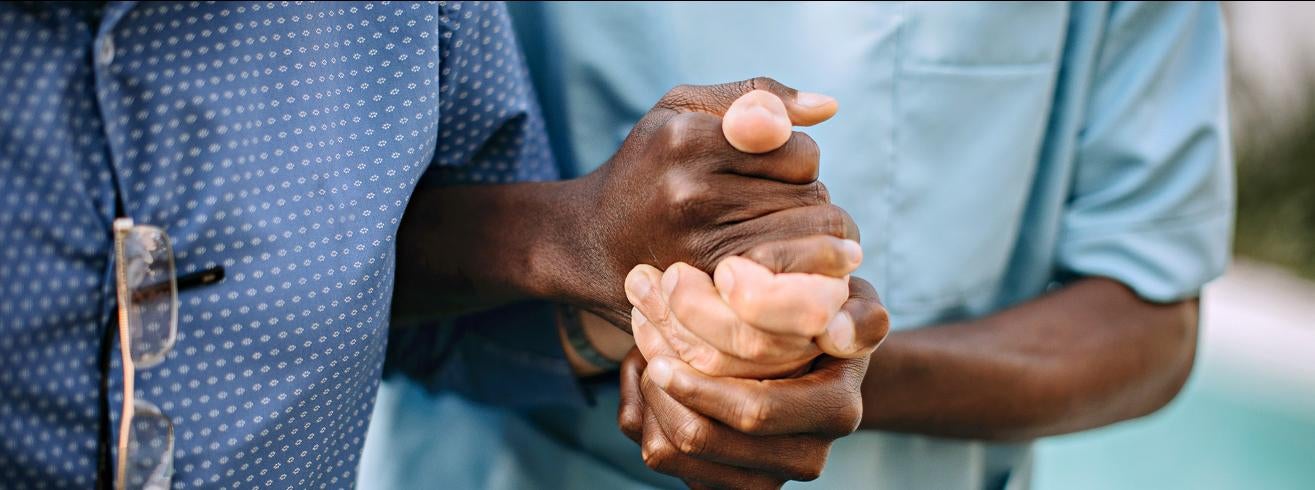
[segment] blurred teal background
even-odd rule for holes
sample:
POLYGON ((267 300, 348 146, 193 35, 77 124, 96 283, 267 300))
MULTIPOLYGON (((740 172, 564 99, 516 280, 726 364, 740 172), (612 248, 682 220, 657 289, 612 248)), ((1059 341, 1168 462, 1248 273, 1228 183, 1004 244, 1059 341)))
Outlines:
POLYGON ((1238 2, 1225 4, 1232 52, 1232 106, 1239 187, 1236 244, 1238 260, 1224 278, 1208 286, 1203 294, 1200 348, 1194 374, 1179 398, 1155 415, 1099 430, 1045 440, 1038 446, 1035 486, 1040 489, 1315 489, 1315 126, 1315 35, 1308 26, 1315 25, 1315 2, 1238 2))
POLYGON ((1205 291, 1200 349, 1194 375, 1179 398, 1156 415, 1100 430, 1046 440, 1040 444, 1037 456, 1036 489, 1315 489, 1315 324, 1315 286, 1280 269, 1245 260, 1236 264, 1225 278, 1213 284, 1205 291))

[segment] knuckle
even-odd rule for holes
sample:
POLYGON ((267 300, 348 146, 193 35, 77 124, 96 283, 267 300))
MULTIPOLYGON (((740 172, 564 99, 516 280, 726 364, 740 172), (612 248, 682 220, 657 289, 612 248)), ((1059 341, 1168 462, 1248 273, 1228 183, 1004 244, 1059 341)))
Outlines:
POLYGON ((819 234, 823 234, 838 237, 844 237, 847 229, 846 222, 847 215, 838 206, 832 205, 826 205, 817 214, 815 223, 817 227, 815 231, 819 234))
POLYGON ((797 164, 793 167, 799 170, 798 180, 813 182, 818 179, 820 170, 820 147, 812 137, 805 133, 795 131, 792 136, 789 143, 790 147, 790 156, 797 164))
POLYGON ((737 285, 730 293, 732 307, 742 321, 751 325, 760 325, 765 318, 766 302, 761 286, 755 286, 751 284, 737 285))
POLYGON ((686 106, 689 101, 693 98, 692 95, 695 91, 696 87, 688 84, 683 84, 670 88, 660 99, 658 105, 667 108, 681 108, 686 106))
POLYGON ((667 340, 679 358, 684 360, 693 367, 698 368, 703 364, 704 360, 702 354, 698 348, 678 338, 672 338, 667 340))
POLYGON ((755 247, 751 249, 745 254, 745 258, 778 272, 784 263, 782 255, 784 250, 782 246, 776 243, 771 243, 764 245, 755 247))
POLYGON ((643 461, 648 468, 657 471, 661 471, 669 465, 674 453, 673 448, 668 444, 666 440, 660 437, 651 437, 645 439, 642 454, 643 461))
POLYGON ((802 270, 804 261, 801 257, 798 251, 783 248, 781 253, 777 261, 778 268, 774 269, 773 272, 798 272, 802 270))
POLYGON ((721 118, 702 112, 683 112, 668 119, 659 129, 655 140, 661 152, 674 161, 695 159, 708 156, 730 145, 718 145, 719 141, 725 142, 721 132, 721 118))
POLYGON ((717 318, 710 311, 715 305, 714 300, 698 289, 677 286, 670 295, 668 301, 670 312, 681 321, 682 326, 692 325, 696 327, 710 326, 715 325, 710 319, 717 318))
POLYGON ((703 205, 709 196, 709 190, 707 186, 697 182, 682 173, 668 173, 662 184, 664 197, 671 212, 676 216, 685 217, 697 215, 704 207, 703 205))
POLYGON ((754 335, 747 342, 745 355, 751 361, 759 363, 767 363, 773 360, 772 355, 774 351, 767 341, 761 337, 754 335))
POLYGON ((632 438, 636 435, 640 434, 641 428, 631 420, 627 420, 622 422, 620 426, 622 433, 632 438))
POLYGON ((889 311, 883 306, 879 304, 874 304, 869 311, 869 321, 875 330, 878 338, 883 339, 888 336, 890 329, 889 311))
POLYGON ((831 236, 825 236, 822 241, 823 245, 815 248, 817 251, 819 259, 829 268, 839 268, 847 264, 848 260, 841 248, 843 241, 831 236))
MULTIPOLYGON (((651 290, 650 292, 641 299, 642 307, 636 307, 641 313, 650 325, 648 327, 656 327, 660 328, 670 322, 671 313, 669 307, 663 303, 660 294, 651 290)), ((634 324, 632 321, 632 333, 634 330, 634 324)))
POLYGON ((829 189, 822 181, 818 180, 814 182, 816 189, 816 193, 820 201, 827 203, 832 203, 832 197, 830 193, 829 189))
POLYGON ((694 349, 690 357, 689 365, 699 371, 707 374, 714 375, 722 373, 726 371, 726 364, 723 358, 719 355, 709 350, 699 349, 694 349))
POLYGON ((831 204, 831 197, 828 188, 819 180, 815 180, 809 184, 812 188, 815 201, 820 204, 831 204))
POLYGON ((696 344, 682 340, 670 339, 679 357, 684 360, 692 367, 701 372, 711 374, 723 372, 724 359, 719 352, 707 345, 700 343, 696 344))
POLYGON ((729 102, 759 87, 756 77, 751 79, 727 83, 714 86, 719 89, 720 95, 729 102))
POLYGON ((775 93, 780 93, 786 86, 772 78, 767 76, 757 76, 745 82, 752 89, 757 89, 769 91, 775 93))
POLYGON ((811 437, 795 450, 797 457, 791 460, 788 467, 782 472, 791 480, 802 481, 811 481, 819 478, 824 470, 832 444, 830 440, 811 437))
POLYGON ((813 336, 820 335, 825 332, 827 326, 833 317, 833 312, 828 310, 824 305, 813 303, 801 308, 800 328, 806 335, 813 336))
POLYGON ((790 480, 801 481, 813 481, 820 477, 825 465, 825 460, 821 461, 810 461, 792 470, 790 476, 790 480))
POLYGON ((711 428, 707 422, 692 417, 679 428, 677 435, 677 446, 680 452, 687 455, 702 455, 707 451, 711 428))
POLYGON ((857 430, 861 422, 863 411, 863 405, 860 397, 851 397, 848 403, 841 406, 833 420, 835 421, 834 435, 839 436, 843 436, 851 434, 857 430))
POLYGON ((631 434, 637 433, 641 428, 642 423, 640 418, 633 409, 628 409, 623 405, 618 412, 618 425, 624 433, 631 434))
POLYGON ((754 398, 745 400, 741 403, 741 409, 739 415, 736 420, 736 428, 742 432, 750 434, 756 434, 762 431, 766 426, 770 419, 772 410, 769 403, 762 399, 754 398))
POLYGON ((733 336, 736 352, 738 356, 751 362, 762 363, 767 362, 770 355, 773 351, 766 340, 761 336, 746 328, 739 328, 733 336))
POLYGON ((852 312, 856 326, 863 330, 860 338, 869 342, 868 349, 876 349, 890 333, 890 318, 888 310, 875 296, 870 296, 866 294, 873 294, 868 285, 860 279, 851 279, 851 289, 858 288, 860 292, 859 299, 851 298, 848 304, 857 305, 856 311, 852 312), (867 290, 865 295, 863 290, 867 290))
POLYGON ((657 136, 657 141, 665 152, 669 154, 682 154, 695 138, 695 131, 696 118, 693 113, 682 113, 668 119, 661 127, 657 136))

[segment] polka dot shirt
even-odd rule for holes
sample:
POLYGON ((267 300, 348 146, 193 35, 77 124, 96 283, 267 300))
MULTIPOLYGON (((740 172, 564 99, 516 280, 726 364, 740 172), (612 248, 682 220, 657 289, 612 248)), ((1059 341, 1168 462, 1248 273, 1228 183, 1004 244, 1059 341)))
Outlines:
POLYGON ((99 464, 100 447, 114 461, 122 386, 114 315, 112 220, 118 215, 165 229, 172 237, 179 275, 223 265, 226 280, 179 293, 178 341, 163 363, 137 373, 136 395, 159 406, 175 423, 173 488, 338 488, 352 485, 380 373, 393 280, 395 231, 415 186, 455 183, 493 183, 554 178, 554 166, 503 5, 497 3, 103 2, 6 3, 0 4, 0 369, 0 486, 7 488, 89 488, 107 479, 99 464))

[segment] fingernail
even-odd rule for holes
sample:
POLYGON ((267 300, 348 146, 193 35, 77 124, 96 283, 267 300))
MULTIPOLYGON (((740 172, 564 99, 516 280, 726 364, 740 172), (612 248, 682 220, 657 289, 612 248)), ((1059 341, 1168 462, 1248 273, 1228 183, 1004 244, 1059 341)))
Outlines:
POLYGON ((661 284, 664 292, 669 295, 673 292, 679 280, 679 272, 680 266, 674 265, 668 268, 663 274, 661 280, 661 284))
POLYGON ((639 328, 648 323, 648 319, 642 314, 637 307, 632 307, 632 330, 639 328))
POLYGON ((673 375, 673 369, 669 360, 663 357, 658 357, 648 364, 647 370, 647 374, 651 380, 664 389, 668 386, 673 375))
POLYGON ((714 281, 723 300, 729 301, 730 295, 734 288, 736 271, 735 273, 733 260, 724 260, 715 272, 714 281))
POLYGON ((626 278, 626 287, 636 298, 643 298, 648 296, 652 289, 650 281, 645 274, 638 272, 633 272, 626 278))
POLYGON ((847 312, 842 310, 835 315, 827 327, 827 334, 836 347, 846 352, 852 351, 855 337, 855 328, 853 320, 847 312))
POLYGON ((861 245, 857 242, 852 240, 844 240, 842 245, 844 254, 851 265, 856 266, 862 262, 863 252, 861 245))
POLYGON ((824 106, 835 101, 833 97, 817 93, 807 92, 803 92, 801 91, 796 94, 795 100, 799 105, 810 108, 815 108, 824 106))

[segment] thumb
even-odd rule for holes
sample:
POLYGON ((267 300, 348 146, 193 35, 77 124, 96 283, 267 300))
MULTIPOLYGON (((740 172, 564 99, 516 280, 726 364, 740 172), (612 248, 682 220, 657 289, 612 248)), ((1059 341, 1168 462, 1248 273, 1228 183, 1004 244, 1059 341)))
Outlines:
POLYGON ((890 328, 888 312, 881 303, 875 288, 867 281, 850 276, 850 295, 848 299, 826 327, 826 332, 816 337, 815 341, 822 351, 834 357, 849 359, 868 357, 883 342, 889 333, 890 328))
POLYGON ((728 143, 739 151, 746 153, 765 153, 777 149, 786 143, 792 135, 792 125, 783 101, 772 93, 762 90, 753 90, 742 96, 732 103, 723 117, 722 126, 723 133, 728 143))
POLYGON ((759 77, 747 80, 713 85, 680 85, 668 91, 657 104, 655 108, 672 110, 676 112, 701 112, 722 117, 738 99, 751 92, 761 90, 776 96, 785 107, 785 112, 793 125, 808 126, 820 123, 832 117, 838 109, 838 104, 834 98, 821 94, 799 91, 767 77, 759 77))

